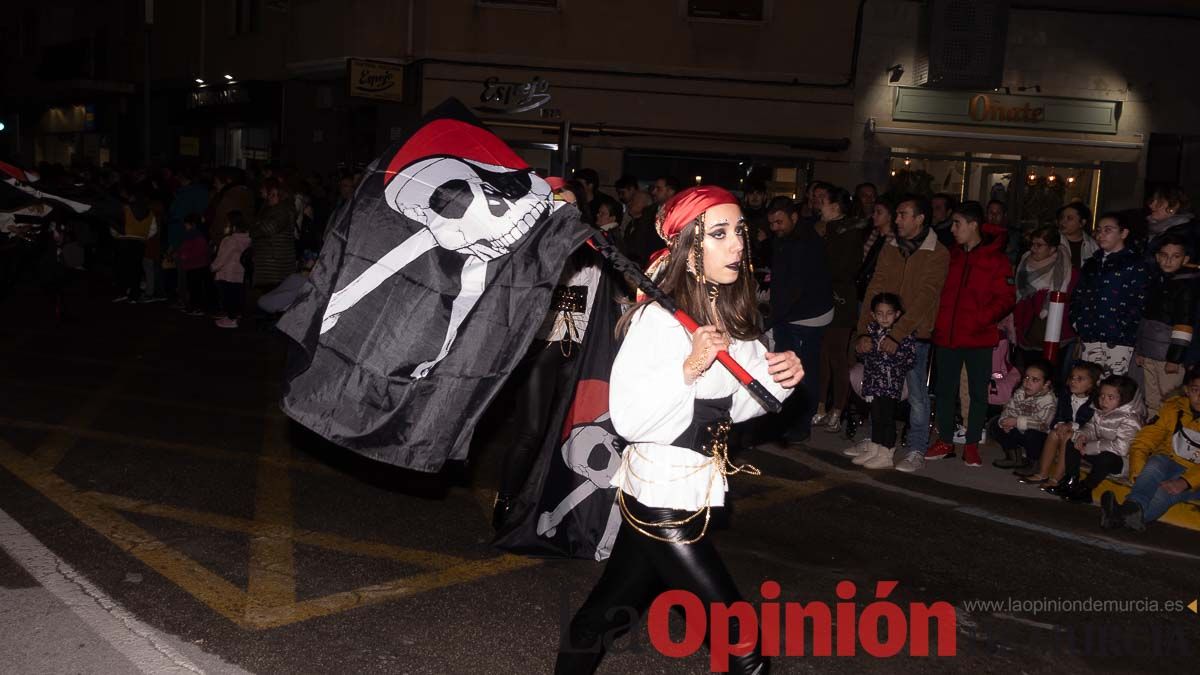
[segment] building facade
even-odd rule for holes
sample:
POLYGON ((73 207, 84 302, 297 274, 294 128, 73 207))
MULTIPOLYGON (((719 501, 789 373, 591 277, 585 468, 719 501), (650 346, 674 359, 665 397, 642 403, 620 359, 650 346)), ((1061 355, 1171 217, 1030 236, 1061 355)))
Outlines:
POLYGON ((868 179, 887 191, 947 192, 963 198, 1004 200, 1022 222, 1042 222, 1062 203, 1079 199, 1099 209, 1138 206, 1147 180, 1178 181, 1200 194, 1200 142, 1195 122, 1200 101, 1188 57, 1200 37, 1200 10, 1171 15, 1171 2, 1151 0, 1141 3, 1055 1, 1009 12, 1004 73, 1000 89, 954 91, 912 86, 925 3, 891 0, 824 3, 775 0, 664 0, 652 3, 569 0, 208 0, 157 5, 157 12, 145 14, 147 0, 118 0, 104 5, 68 0, 20 1, 19 21, 7 26, 0 119, 15 119, 21 142, 15 145, 0 132, 0 152, 32 161, 157 161, 208 165, 278 163, 322 171, 363 164, 412 130, 422 115, 450 96, 465 102, 535 167, 550 174, 592 166, 607 185, 626 172, 648 181, 661 174, 737 188, 751 176, 766 179, 773 194, 799 194, 813 177, 848 186, 868 179))

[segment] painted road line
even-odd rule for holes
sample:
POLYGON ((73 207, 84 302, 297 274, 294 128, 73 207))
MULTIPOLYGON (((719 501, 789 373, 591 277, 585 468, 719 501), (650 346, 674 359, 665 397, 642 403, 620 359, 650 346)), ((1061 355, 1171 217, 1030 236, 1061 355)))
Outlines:
POLYGON ((281 467, 305 472, 310 474, 332 476, 343 475, 338 471, 316 461, 292 458, 283 461, 276 457, 263 458, 260 454, 192 444, 142 438, 121 434, 59 424, 31 421, 5 417, 0 417, 0 427, 7 427, 55 433, 62 432, 80 439, 96 440, 139 450, 164 450, 183 453, 206 459, 211 459, 220 461, 257 462, 265 461, 281 467))
POLYGON ((1193 554, 1069 531, 1010 518, 979 508, 960 504, 959 502, 876 481, 867 474, 847 470, 810 455, 788 452, 765 444, 758 449, 795 462, 818 471, 846 478, 848 482, 856 482, 877 489, 902 495, 952 509, 965 515, 982 518, 1024 529, 1035 530, 1043 534, 1105 550, 1115 551, 1124 555, 1136 556, 1153 553, 1192 560, 1200 560, 1200 556, 1193 554))
MULTIPOLYGON (((205 673, 204 669, 175 649, 164 636, 140 621, 63 560, 52 553, 4 511, 0 511, 0 546, 46 590, 63 603, 93 631, 144 673, 205 673)), ((244 672, 222 663, 223 672, 244 672)))
MULTIPOLYGON (((174 409, 216 414, 223 416, 242 417, 251 419, 272 418, 286 418, 284 414, 277 406, 273 406, 265 412, 233 406, 224 406, 147 396, 129 393, 118 393, 112 396, 112 400, 135 402, 168 407, 174 409)), ((30 390, 55 394, 80 392, 78 386, 31 381, 24 378, 0 375, 0 385, 6 388, 30 390)))
POLYGON ((291 450, 286 440, 286 419, 266 420, 261 454, 255 487, 255 519, 260 534, 251 538, 250 547, 249 580, 247 589, 246 622, 258 623, 257 616, 265 609, 294 606, 296 585, 293 534, 293 508, 290 471, 283 467, 291 459, 291 450))
POLYGON ((236 623, 244 614, 245 598, 242 591, 119 515, 80 494, 73 486, 16 451, 6 442, 0 440, 0 466, 36 490, 81 523, 94 530, 119 548, 153 569, 218 613, 236 623))
MULTIPOLYGON (((297 529, 293 529, 292 538, 295 543, 353 555, 389 560, 428 570, 449 568, 464 563, 467 559, 420 549, 407 548, 383 543, 358 540, 328 533, 297 529)), ((254 537, 265 535, 264 524, 255 520, 143 501, 117 495, 95 492, 84 492, 84 496, 107 508, 121 512, 142 514, 208 528, 244 534, 254 537)))
MULTIPOLYGON (((234 624, 252 630, 273 628, 345 611, 367 605, 470 582, 540 564, 539 560, 506 555, 481 560, 474 560, 368 542, 358 542, 326 533, 291 532, 288 542, 303 543, 359 555, 393 558, 428 570, 390 581, 300 602, 271 606, 259 600, 249 612, 249 594, 120 516, 114 509, 129 507, 128 511, 168 517, 187 511, 118 497, 82 492, 0 440, 0 467, 22 480, 78 520, 234 624)), ((205 513, 210 521, 197 523, 235 525, 226 529, 252 533, 256 536, 278 535, 277 524, 269 521, 252 521, 205 513)), ((267 555, 259 559, 271 566, 273 560, 267 555)), ((274 593, 280 586, 265 589, 274 593)))

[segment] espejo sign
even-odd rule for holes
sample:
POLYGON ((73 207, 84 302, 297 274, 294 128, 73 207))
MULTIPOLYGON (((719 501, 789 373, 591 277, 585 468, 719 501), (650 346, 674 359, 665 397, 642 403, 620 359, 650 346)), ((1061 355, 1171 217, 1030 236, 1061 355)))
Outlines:
POLYGON ((1120 110, 1120 101, 1012 95, 992 92, 966 92, 934 90, 912 87, 896 87, 892 116, 894 120, 920 122, 1070 131, 1103 134, 1116 134, 1120 110))
POLYGON ((404 85, 404 67, 398 64, 360 59, 351 58, 347 60, 349 96, 381 99, 402 102, 404 85))

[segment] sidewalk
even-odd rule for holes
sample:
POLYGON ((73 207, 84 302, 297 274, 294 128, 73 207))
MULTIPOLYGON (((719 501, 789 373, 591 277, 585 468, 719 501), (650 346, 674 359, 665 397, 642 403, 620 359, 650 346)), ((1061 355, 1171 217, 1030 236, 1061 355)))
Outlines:
MULTIPOLYGON (((963 466, 961 456, 950 459, 927 462, 918 475, 947 484, 988 493, 1054 501, 1060 500, 1032 486, 1020 483, 1009 470, 1001 470, 992 466, 992 462, 1003 457, 1003 453, 996 443, 984 443, 979 449, 984 462, 982 467, 972 469, 963 466)), ((831 434, 815 428, 812 437, 805 445, 816 451, 840 455, 843 450, 869 434, 869 428, 861 428, 855 441, 847 441, 843 433, 831 434)), ((1173 507, 1159 522, 1200 532, 1200 506, 1193 503, 1185 503, 1173 507)), ((1122 501, 1131 487, 1106 480, 1092 493, 1098 509, 1100 495, 1111 489, 1122 501)), ((873 471, 854 467, 854 469, 869 473, 873 471)))

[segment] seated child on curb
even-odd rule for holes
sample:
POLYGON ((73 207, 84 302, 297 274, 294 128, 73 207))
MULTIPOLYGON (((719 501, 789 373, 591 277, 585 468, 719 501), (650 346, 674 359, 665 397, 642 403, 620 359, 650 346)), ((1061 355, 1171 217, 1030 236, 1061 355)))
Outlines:
POLYGON ((1056 414, 1044 444, 1039 451, 1027 454, 1025 466, 1012 472, 1026 483, 1041 484, 1049 476, 1052 466, 1061 467, 1065 462, 1065 450, 1075 433, 1092 417, 1095 398, 1102 375, 1101 367, 1090 362, 1076 361, 1070 371, 1066 389, 1059 394, 1056 414))
POLYGON ((1147 523, 1157 520, 1178 502, 1200 499, 1200 368, 1192 368, 1184 377, 1185 395, 1171 398, 1163 402, 1157 420, 1140 431, 1131 445, 1129 456, 1129 474, 1135 484, 1122 504, 1118 502, 1114 493, 1107 490, 1101 497, 1101 526, 1106 529, 1125 527, 1138 532, 1143 531, 1147 523))
POLYGON ((1054 494, 1075 502, 1092 503, 1092 491, 1109 475, 1126 473, 1127 459, 1132 441, 1142 427, 1144 406, 1137 394, 1137 383, 1127 376, 1113 375, 1101 381, 1097 398, 1097 407, 1091 419, 1075 434, 1071 446, 1066 449, 1066 482, 1061 482, 1054 494), (1085 456, 1092 468, 1086 478, 1079 479, 1080 462, 1085 456))
POLYGON ((1052 378, 1053 366, 1045 360, 1037 359, 1032 361, 1025 367, 1021 385, 1004 406, 1001 416, 992 423, 991 435, 999 443, 1005 454, 1005 459, 996 461, 992 464, 999 468, 1016 468, 1024 465, 1026 456, 1036 456, 1044 445, 1057 408, 1057 399, 1054 393, 1052 378))
POLYGON ((879 293, 871 299, 872 320, 868 326, 867 333, 871 340, 871 350, 860 355, 864 365, 862 392, 864 399, 869 402, 872 425, 871 439, 854 447, 854 463, 869 468, 892 468, 897 436, 895 418, 896 409, 899 404, 908 371, 912 368, 915 357, 915 339, 913 335, 890 336, 891 328, 904 312, 900 298, 894 293, 879 293), (882 341, 889 336, 900 345, 892 354, 880 348, 882 341))

